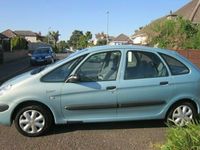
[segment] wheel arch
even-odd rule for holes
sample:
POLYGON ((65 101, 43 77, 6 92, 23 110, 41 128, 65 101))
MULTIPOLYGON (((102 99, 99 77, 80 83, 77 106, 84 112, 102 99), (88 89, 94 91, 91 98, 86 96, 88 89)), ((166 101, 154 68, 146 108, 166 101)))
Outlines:
POLYGON ((31 100, 23 102, 22 102, 18 104, 12 112, 11 117, 11 124, 15 118, 15 117, 17 113, 20 109, 21 108, 27 106, 34 105, 38 105, 42 107, 48 111, 49 111, 50 115, 51 114, 53 121, 54 124, 55 122, 55 117, 52 111, 48 106, 43 103, 37 101, 31 100))
POLYGON ((168 109, 165 115, 165 120, 168 115, 171 109, 175 106, 182 103, 187 102, 193 105, 197 113, 198 113, 198 108, 199 110, 197 103, 194 101, 190 99, 184 98, 186 99, 181 99, 173 103, 172 104, 168 109))

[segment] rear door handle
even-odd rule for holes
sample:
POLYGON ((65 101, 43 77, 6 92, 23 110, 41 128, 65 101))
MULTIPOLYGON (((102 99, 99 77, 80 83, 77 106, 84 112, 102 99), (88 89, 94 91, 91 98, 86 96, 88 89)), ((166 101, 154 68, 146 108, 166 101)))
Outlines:
POLYGON ((112 90, 116 89, 116 86, 110 86, 106 87, 106 90, 112 90))
POLYGON ((160 85, 168 85, 168 81, 162 81, 164 82, 160 82, 160 85))

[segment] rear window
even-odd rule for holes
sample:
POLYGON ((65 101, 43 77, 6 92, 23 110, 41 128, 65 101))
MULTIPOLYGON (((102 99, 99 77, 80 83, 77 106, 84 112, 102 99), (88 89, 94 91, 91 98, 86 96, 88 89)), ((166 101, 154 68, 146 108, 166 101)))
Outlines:
POLYGON ((188 74, 189 72, 188 66, 187 68, 183 63, 182 63, 178 60, 172 57, 165 54, 160 54, 167 64, 170 70, 172 75, 179 75, 188 74))

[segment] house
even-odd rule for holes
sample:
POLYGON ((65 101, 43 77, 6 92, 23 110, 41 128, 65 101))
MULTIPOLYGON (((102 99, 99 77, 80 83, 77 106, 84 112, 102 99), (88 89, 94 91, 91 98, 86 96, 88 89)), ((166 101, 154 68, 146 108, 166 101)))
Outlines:
POLYGON ((133 40, 133 44, 142 45, 147 45, 148 43, 148 36, 146 32, 151 25, 158 21, 160 21, 166 19, 174 19, 179 16, 185 18, 183 19, 189 20, 195 24, 199 24, 200 22, 200 0, 193 0, 191 1, 173 13, 174 12, 170 11, 170 14, 155 20, 148 25, 143 28, 141 28, 132 35, 131 38, 133 40))
POLYGON ((126 45, 133 44, 132 40, 126 35, 124 34, 120 34, 120 35, 113 39, 114 40, 110 42, 109 45, 126 45))
POLYGON ((179 16, 183 17, 184 19, 189 20, 196 24, 199 24, 200 22, 200 0, 193 0, 191 1, 184 6, 173 13, 172 14, 172 15, 179 16))
POLYGON ((94 45, 97 45, 98 41, 101 40, 106 40, 107 38, 107 34, 106 34, 103 32, 95 34, 95 38, 93 42, 94 45))
POLYGON ((134 45, 147 45, 148 44, 147 39, 148 41, 148 37, 146 33, 144 32, 142 31, 144 30, 138 30, 140 31, 136 31, 134 35, 131 36, 131 38, 133 42, 134 45))
POLYGON ((0 33, 0 41, 7 39, 8 39, 8 37, 0 33))
POLYGON ((98 33, 98 34, 95 34, 95 39, 93 40, 93 43, 94 45, 97 45, 98 41, 105 41, 107 43, 107 42, 110 43, 115 38, 114 36, 109 36, 106 34, 104 32, 98 33), (108 38, 108 39, 107 38, 108 38), (107 41, 108 40, 108 41, 107 41))
POLYGON ((20 37, 24 38, 29 42, 33 43, 40 42, 41 40, 39 39, 43 37, 39 34, 35 32, 30 31, 26 30, 28 31, 24 30, 17 30, 13 32, 20 37))
POLYGON ((5 35, 0 33, 0 45, 1 45, 3 50, 10 50, 9 37, 5 36, 5 35))
POLYGON ((2 34, 7 37, 9 38, 13 38, 13 37, 17 36, 17 34, 11 30, 9 29, 6 30, 1 33, 2 34))
POLYGON ((45 37, 41 36, 41 33, 38 33, 27 30, 19 30, 13 31, 9 29, 4 31, 1 33, 9 38, 12 38, 16 36, 18 36, 25 39, 29 42, 33 43, 40 42, 42 38, 43 38, 45 37))
POLYGON ((1 34, 7 37, 5 47, 6 47, 5 50, 10 51, 8 50, 12 51, 12 49, 10 45, 11 45, 11 40, 9 40, 15 37, 20 37, 25 39, 28 43, 28 49, 32 49, 30 50, 36 49, 41 46, 47 46, 45 45, 49 46, 49 44, 42 42, 45 37, 46 36, 42 36, 41 33, 38 33, 27 30, 17 30, 13 31, 9 29, 6 30, 1 33, 1 34))

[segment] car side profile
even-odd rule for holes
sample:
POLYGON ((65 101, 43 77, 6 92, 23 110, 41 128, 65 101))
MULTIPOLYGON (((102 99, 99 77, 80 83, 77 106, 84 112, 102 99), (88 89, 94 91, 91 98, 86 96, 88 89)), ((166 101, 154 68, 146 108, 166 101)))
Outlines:
POLYGON ((0 123, 4 125, 11 125, 13 120, 18 131, 23 135, 32 137, 42 135, 48 131, 53 123, 58 124, 72 123, 106 122, 136 120, 144 120, 165 119, 179 126, 184 126, 199 114, 200 98, 200 70, 188 60, 174 51, 137 46, 125 46, 102 46, 85 49, 72 54, 66 58, 48 66, 44 66, 33 70, 18 76, 4 83, 0 88, 0 123))

